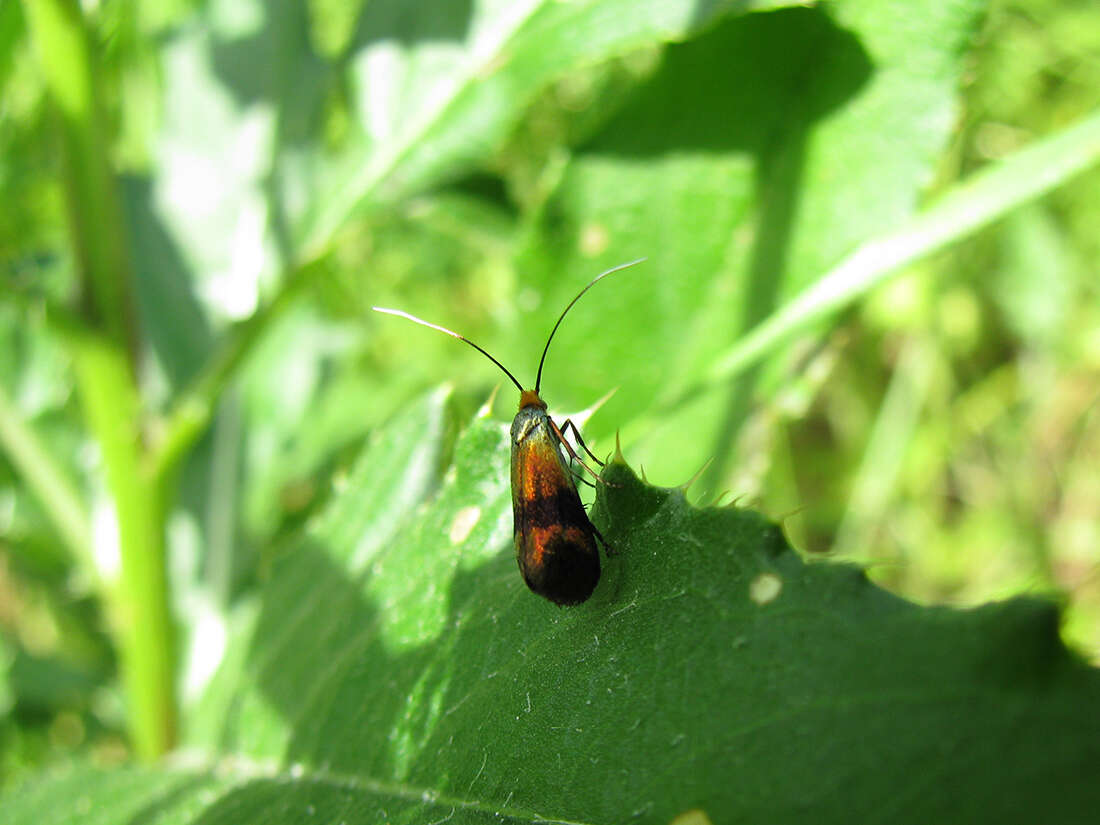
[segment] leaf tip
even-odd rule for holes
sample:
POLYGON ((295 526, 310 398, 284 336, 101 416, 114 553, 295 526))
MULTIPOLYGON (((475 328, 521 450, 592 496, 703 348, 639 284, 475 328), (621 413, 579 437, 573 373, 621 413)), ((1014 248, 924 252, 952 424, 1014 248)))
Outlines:
POLYGON ((586 419, 595 413, 613 397, 620 387, 614 387, 590 405, 583 413, 586 419))
POLYGON ((615 439, 615 451, 612 460, 613 463, 619 463, 628 466, 621 448, 620 431, 616 428, 615 439))
POLYGON ((486 419, 490 417, 495 401, 500 389, 501 385, 499 381, 494 387, 486 401, 479 407, 475 414, 475 419, 486 419))
POLYGON ((713 457, 711 457, 706 459, 697 471, 685 482, 679 486, 679 490, 686 496, 692 485, 698 480, 713 461, 713 457))

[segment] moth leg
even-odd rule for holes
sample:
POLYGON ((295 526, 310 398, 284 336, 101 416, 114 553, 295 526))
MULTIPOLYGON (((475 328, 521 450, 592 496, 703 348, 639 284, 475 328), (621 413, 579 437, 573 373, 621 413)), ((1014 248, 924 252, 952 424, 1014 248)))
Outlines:
POLYGON ((570 455, 569 458, 569 469, 575 483, 581 483, 594 489, 596 488, 596 485, 589 481, 588 481, 583 472, 576 469, 574 462, 574 456, 570 455))
POLYGON ((606 554, 610 556, 616 555, 616 551, 611 547, 599 531, 590 523, 591 528, 594 534, 603 546, 606 554))
POLYGON ((579 430, 574 423, 570 419, 566 419, 561 428, 562 433, 571 429, 577 441, 592 460, 602 467, 606 464, 595 456, 587 446, 584 441, 579 430))
MULTIPOLYGON (((586 470, 600 483, 605 483, 599 476, 599 474, 592 470, 580 457, 569 443, 563 436, 562 431, 552 419, 547 416, 547 419, 556 437, 571 458, 577 461, 586 470)), ((568 419, 565 426, 572 427, 575 433, 577 428, 568 419)))
POLYGON ((573 475, 576 482, 582 483, 595 489, 596 485, 586 479, 583 474, 574 472, 573 475))
MULTIPOLYGON (((561 431, 553 420, 547 417, 553 432, 570 457, 571 461, 575 460, 594 477, 595 481, 605 485, 609 485, 597 474, 578 456, 573 448, 565 439, 561 431)), ((606 554, 610 556, 615 555, 615 551, 593 524, 589 521, 589 526, 596 537, 603 546, 606 554)), ((568 418, 562 428, 571 428, 586 452, 598 463, 603 466, 604 462, 599 461, 584 444, 576 427, 568 418)), ((593 487, 597 486, 584 479, 581 475, 577 473, 577 479, 593 487)))

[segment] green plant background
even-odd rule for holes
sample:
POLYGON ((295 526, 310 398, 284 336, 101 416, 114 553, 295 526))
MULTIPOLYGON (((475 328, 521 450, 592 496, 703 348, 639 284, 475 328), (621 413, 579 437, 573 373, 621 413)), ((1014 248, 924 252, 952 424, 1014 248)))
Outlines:
MULTIPOLYGON (((29 822, 37 802, 59 796, 120 823, 153 811, 172 821, 249 821, 243 811, 331 805, 332 816, 417 822, 443 816, 662 821, 706 801, 712 820, 797 818, 802 805, 840 813, 867 790, 851 778, 874 769, 847 737, 899 712, 897 684, 918 671, 935 682, 964 672, 987 703, 1058 696, 1027 732, 1039 744, 1096 705, 1096 679, 1073 659, 1100 660, 1100 486, 1100 347, 1097 290, 1100 14, 1088 2, 826 3, 424 3, 101 3, 82 15, 66 0, 0 5, 0 183, 8 205, 0 223, 0 780, 29 822), (689 654, 691 634, 737 633, 742 579, 703 565, 729 588, 688 587, 713 613, 677 601, 678 572, 657 566, 646 581, 670 588, 631 646, 616 650, 610 615, 632 622, 630 581, 645 565, 615 559, 592 604, 562 613, 525 592, 510 557, 504 430, 515 396, 505 383, 488 418, 471 419, 503 377, 469 347, 368 309, 393 305, 464 332, 528 383, 558 311, 600 270, 643 255, 647 261, 599 284, 575 307, 555 338, 542 389, 554 412, 577 412, 617 389, 585 425, 586 441, 606 455, 619 432, 628 462, 660 486, 698 476, 688 495, 699 504, 726 493, 779 521, 797 551, 861 563, 874 583, 917 603, 968 607, 1027 593, 1060 604, 1065 653, 1053 635, 1060 618, 1039 602, 1011 602, 971 614, 892 608, 922 630, 903 640, 869 626, 863 650, 836 659, 857 672, 888 649, 881 676, 844 687, 858 711, 826 725, 774 729, 830 766, 799 800, 767 773, 792 764, 777 741, 738 737, 814 669, 813 622, 791 625, 788 667, 750 659, 773 676, 735 688, 749 711, 714 718, 737 729, 709 750, 691 739, 706 709, 692 705, 737 675, 738 658, 689 654), (508 671, 508 678, 562 687, 529 741, 490 721, 517 692, 476 689, 529 635, 538 657, 632 656, 630 669, 508 671), (610 742, 631 713, 617 708, 595 740, 557 732, 571 702, 649 672, 619 700, 653 707, 660 735, 610 742), (608 765, 585 772, 569 762, 632 757, 651 780, 632 806, 608 765), (706 795, 740 759, 752 762, 755 793, 706 795), (484 741, 510 741, 526 789, 519 798, 484 741), (985 679, 979 651, 1021 643, 1023 652, 985 679), (478 713, 451 711, 453 696, 471 696, 478 713), (137 767, 175 748, 170 768, 137 767), (941 665, 921 665, 953 634, 941 665), (444 534, 462 554, 434 552, 444 534), (588 648, 606 626, 605 654, 588 648)), ((1071 778, 1092 734, 1082 725, 1063 750, 985 774, 967 767, 996 752, 1007 719, 990 713, 952 741, 934 721, 919 722, 950 748, 984 739, 986 750, 945 761, 939 792, 907 815, 972 819, 949 784, 1071 778)), ((893 600, 874 589, 836 611, 857 627, 893 600)), ((893 765, 905 777, 930 745, 916 737, 893 765)), ((685 505, 668 546, 709 516, 685 505)), ((1030 797, 1036 813, 1089 801, 1030 797)), ((814 588, 791 599, 808 611, 814 588)), ((741 538, 733 554, 760 550, 741 538)))

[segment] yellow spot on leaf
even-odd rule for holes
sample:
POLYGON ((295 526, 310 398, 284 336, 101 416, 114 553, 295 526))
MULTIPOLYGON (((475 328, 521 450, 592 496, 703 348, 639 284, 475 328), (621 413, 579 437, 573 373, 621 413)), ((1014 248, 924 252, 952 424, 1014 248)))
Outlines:
POLYGON ((777 598, 782 588, 782 579, 773 573, 761 573, 750 583, 750 598, 759 605, 767 604, 777 598))
POLYGON ((481 513, 480 508, 473 506, 463 508, 457 512, 450 526, 449 537, 453 544, 458 544, 464 541, 479 521, 481 513))
POLYGON ((670 825, 712 825, 712 821, 702 809, 691 809, 676 816, 670 823, 670 825))

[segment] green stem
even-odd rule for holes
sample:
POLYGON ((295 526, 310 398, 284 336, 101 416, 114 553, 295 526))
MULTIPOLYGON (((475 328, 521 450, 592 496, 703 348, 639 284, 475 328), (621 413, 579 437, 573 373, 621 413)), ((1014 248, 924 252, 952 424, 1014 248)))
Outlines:
POLYGON ((74 0, 24 0, 28 25, 58 118, 64 164, 64 185, 71 241, 81 285, 81 313, 90 332, 66 336, 72 348, 76 377, 87 423, 100 448, 108 486, 116 512, 122 569, 120 587, 107 590, 103 598, 113 604, 124 678, 130 709, 130 727, 135 751, 143 758, 153 758, 171 747, 175 737, 174 636, 165 566, 165 486, 152 478, 142 442, 142 411, 134 362, 135 340, 132 300, 132 279, 121 207, 109 159, 106 120, 101 110, 92 44, 74 0))
POLYGON ((76 3, 71 0, 26 0, 24 5, 51 98, 58 113, 61 130, 68 214, 73 247, 82 281, 82 312, 113 339, 125 342, 133 351, 133 323, 126 235, 122 232, 122 212, 108 158, 104 122, 96 87, 90 42, 76 3))
POLYGON ((130 725, 135 751, 144 758, 152 758, 170 749, 176 738, 175 660, 174 651, 175 626, 170 611, 169 587, 165 562, 165 485, 153 478, 139 437, 141 406, 126 351, 99 335, 78 339, 71 348, 86 419, 98 443, 116 513, 122 570, 113 617, 122 653, 123 678, 130 706, 130 725))

